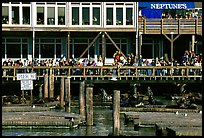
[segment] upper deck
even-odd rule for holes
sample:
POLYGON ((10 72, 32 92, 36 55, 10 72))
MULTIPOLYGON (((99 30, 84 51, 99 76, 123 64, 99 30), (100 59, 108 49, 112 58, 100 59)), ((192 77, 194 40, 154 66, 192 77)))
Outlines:
MULTIPOLYGON (((138 30, 143 34, 191 34, 195 34, 202 35, 202 20, 200 19, 177 19, 179 20, 171 19, 140 19, 138 22, 138 30)), ((33 28, 34 27, 29 26, 25 27, 26 26, 2 26, 2 31, 32 31, 33 29, 36 31, 40 31, 69 32, 104 32, 102 31, 109 32, 136 32, 136 30, 135 26, 131 27, 127 26, 120 26, 122 27, 116 26, 108 27, 96 26, 98 27, 90 26, 81 27, 69 26, 63 26, 65 27, 59 26, 50 27, 48 26, 37 26, 33 28)))

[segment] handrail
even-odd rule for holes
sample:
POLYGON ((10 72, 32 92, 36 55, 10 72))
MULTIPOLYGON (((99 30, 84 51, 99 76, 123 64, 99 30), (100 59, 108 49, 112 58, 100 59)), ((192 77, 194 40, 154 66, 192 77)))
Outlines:
POLYGON ((30 66, 24 67, 6 66, 2 66, 2 78, 13 78, 13 80, 15 80, 17 73, 25 73, 36 72, 37 76, 37 78, 44 77, 45 73, 49 75, 54 74, 54 77, 71 76, 69 77, 80 78, 111 78, 114 76, 121 79, 124 78, 159 78, 181 78, 179 77, 186 78, 202 78, 202 66, 135 66, 123 66, 120 68, 115 67, 117 66, 103 66, 99 67, 95 66, 87 66, 83 67, 73 66, 64 66, 58 67, 54 66, 48 67, 50 66, 30 66))
POLYGON ((139 29, 140 32, 143 32, 143 34, 154 33, 168 33, 172 32, 180 34, 180 33, 195 34, 202 34, 202 19, 154 19, 156 18, 152 19, 153 18, 149 19, 148 18, 146 19, 141 19, 138 21, 139 29))

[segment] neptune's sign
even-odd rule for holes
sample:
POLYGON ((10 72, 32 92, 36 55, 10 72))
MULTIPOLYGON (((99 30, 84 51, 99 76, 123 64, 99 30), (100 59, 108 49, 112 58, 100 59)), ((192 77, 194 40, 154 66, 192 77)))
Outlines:
POLYGON ((151 4, 151 9, 187 9, 187 5, 185 4, 162 4, 164 3, 160 4, 156 3, 155 4, 151 4))

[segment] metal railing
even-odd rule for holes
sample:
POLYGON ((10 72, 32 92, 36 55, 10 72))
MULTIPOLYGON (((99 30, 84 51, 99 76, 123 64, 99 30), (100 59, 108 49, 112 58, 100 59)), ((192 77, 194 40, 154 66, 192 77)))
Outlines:
POLYGON ((68 76, 75 79, 79 78, 80 79, 84 78, 85 79, 93 79, 102 80, 107 79, 109 80, 113 78, 113 77, 121 80, 136 79, 141 79, 139 78, 148 79, 146 78, 152 79, 163 78, 167 79, 167 80, 176 78, 180 79, 188 79, 192 78, 202 80, 202 66, 196 67, 198 66, 158 66, 160 67, 152 66, 136 66, 138 67, 130 66, 123 66, 120 68, 115 67, 117 66, 104 66, 100 67, 90 66, 83 67, 71 66, 51 67, 45 66, 31 66, 23 67, 3 66, 2 69, 2 78, 13 78, 13 80, 16 80, 17 73, 31 73, 36 72, 37 77, 38 79, 43 78, 45 74, 51 75, 52 73, 56 79, 59 77, 68 76))

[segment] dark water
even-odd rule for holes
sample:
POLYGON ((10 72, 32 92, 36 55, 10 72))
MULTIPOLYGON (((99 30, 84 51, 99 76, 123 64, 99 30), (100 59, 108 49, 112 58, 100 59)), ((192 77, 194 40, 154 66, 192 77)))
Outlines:
MULTIPOLYGON (((88 126, 80 126, 76 128, 72 129, 3 129, 2 131, 2 135, 5 136, 108 136, 111 132, 112 134, 113 125, 112 114, 112 110, 108 109, 100 109, 96 108, 98 109, 94 109, 94 126, 86 127, 88 126)), ((133 125, 125 125, 122 117, 121 116, 120 123, 120 133, 121 131, 122 135, 131 136, 155 136, 155 128, 140 128, 139 131, 135 131, 133 125)))

